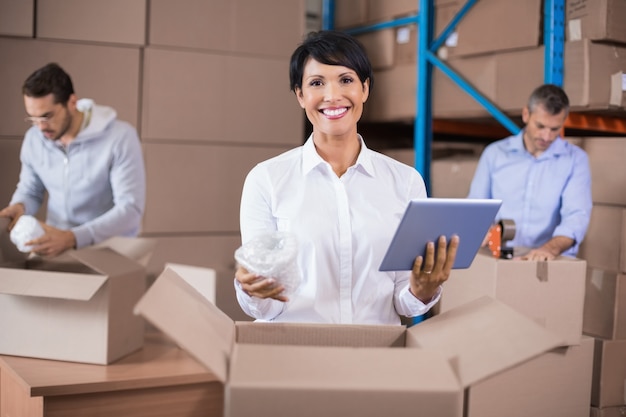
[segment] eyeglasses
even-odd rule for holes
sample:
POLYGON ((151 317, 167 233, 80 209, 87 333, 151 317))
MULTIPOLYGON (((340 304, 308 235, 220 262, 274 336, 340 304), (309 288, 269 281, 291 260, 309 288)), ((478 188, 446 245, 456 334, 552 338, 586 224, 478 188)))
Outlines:
POLYGON ((53 116, 38 117, 34 116, 24 117, 24 121, 33 125, 44 124, 48 124, 52 118, 53 116))

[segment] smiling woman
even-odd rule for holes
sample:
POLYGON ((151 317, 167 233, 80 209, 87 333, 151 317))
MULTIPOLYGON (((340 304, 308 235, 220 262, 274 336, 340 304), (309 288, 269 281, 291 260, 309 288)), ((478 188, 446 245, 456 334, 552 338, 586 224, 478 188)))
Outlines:
POLYGON ((238 301, 245 312, 258 320, 272 321, 377 324, 400 324, 400 315, 412 317, 425 313, 439 300, 442 284, 448 277, 455 258, 459 238, 455 237, 449 243, 444 239, 428 243, 425 256, 416 257, 413 271, 381 272, 378 268, 397 225, 409 201, 416 198, 426 198, 425 182, 414 168, 368 149, 357 127, 374 82, 371 65, 362 45, 348 34, 332 31, 311 32, 292 54, 290 65, 290 86, 314 130, 304 145, 260 163, 250 171, 244 184, 240 212, 242 243, 276 231, 288 232, 298 240, 297 266, 302 282, 297 291, 287 294, 274 277, 254 275, 241 266, 236 270, 235 283, 238 301))

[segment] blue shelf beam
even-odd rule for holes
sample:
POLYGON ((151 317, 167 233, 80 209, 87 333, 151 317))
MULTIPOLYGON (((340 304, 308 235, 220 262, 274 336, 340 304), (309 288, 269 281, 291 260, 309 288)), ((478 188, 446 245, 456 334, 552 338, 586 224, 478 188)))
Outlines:
POLYGON ((564 45, 565 29, 564 25, 565 13, 565 0, 544 0, 544 82, 557 85, 562 87, 564 74, 564 45))

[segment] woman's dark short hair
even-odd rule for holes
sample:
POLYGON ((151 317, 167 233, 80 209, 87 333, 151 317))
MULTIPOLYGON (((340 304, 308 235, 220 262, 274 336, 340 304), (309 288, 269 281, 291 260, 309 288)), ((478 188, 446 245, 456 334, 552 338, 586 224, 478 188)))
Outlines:
POLYGON ((369 88, 371 92, 374 83, 372 67, 365 49, 361 43, 353 37, 343 32, 329 30, 325 31, 310 32, 303 41, 292 54, 290 62, 290 89, 295 92, 296 88, 302 88, 302 83, 304 68, 308 58, 310 57, 323 64, 343 66, 354 70, 362 83, 369 79, 369 88))
POLYGON ((545 84, 538 87, 532 92, 528 102, 528 109, 531 113, 540 105, 551 115, 556 115, 560 113, 564 110, 566 114, 569 112, 569 99, 563 89, 553 84, 545 84))
POLYGON ((57 63, 50 63, 38 69, 29 76, 24 83, 22 90, 23 95, 30 97, 37 98, 44 97, 52 93, 54 97, 54 102, 59 103, 66 104, 74 91, 73 85, 70 77, 57 63))

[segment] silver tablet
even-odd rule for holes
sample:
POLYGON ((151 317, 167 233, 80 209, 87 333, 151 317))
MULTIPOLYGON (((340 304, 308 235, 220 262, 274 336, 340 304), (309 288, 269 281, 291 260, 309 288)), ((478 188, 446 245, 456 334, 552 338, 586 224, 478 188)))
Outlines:
POLYGON ((439 236, 445 235, 448 241, 455 234, 461 237, 453 268, 458 269, 468 268, 471 264, 487 233, 502 203, 501 200, 489 199, 432 198, 411 200, 397 228, 392 240, 380 266, 379 271, 394 271, 411 270, 415 259, 419 255, 425 255, 426 246, 429 241, 437 242, 439 236))

